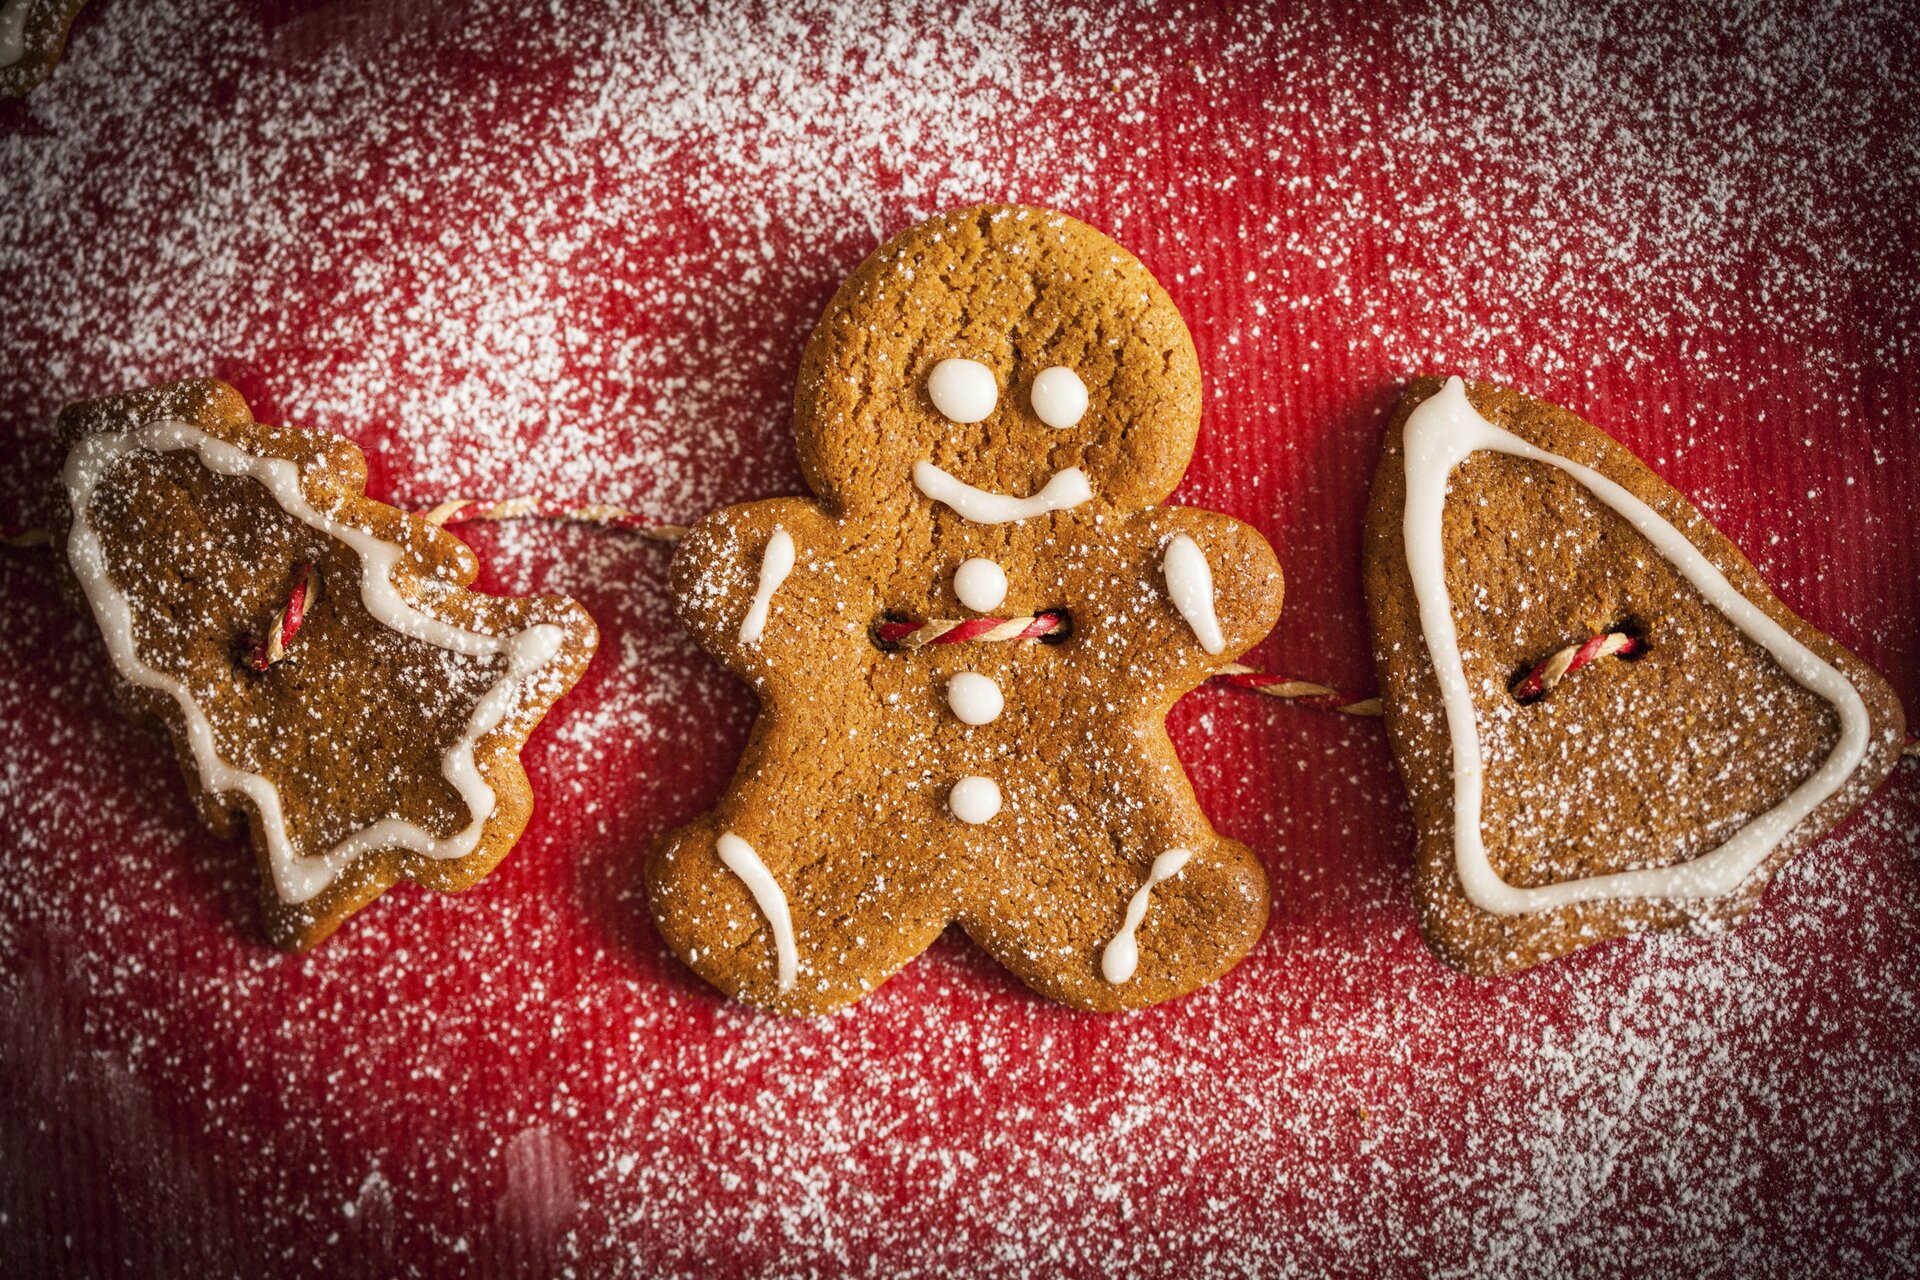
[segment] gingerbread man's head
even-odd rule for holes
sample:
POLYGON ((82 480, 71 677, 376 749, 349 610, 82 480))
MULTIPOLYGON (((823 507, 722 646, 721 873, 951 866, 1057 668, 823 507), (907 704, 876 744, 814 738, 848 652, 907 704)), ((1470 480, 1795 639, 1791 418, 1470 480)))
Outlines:
POLYGON ((1200 417, 1200 377, 1191 338, 1173 302, 1136 259, 1105 235, 1067 216, 1019 206, 980 206, 921 223, 880 247, 836 293, 804 354, 796 400, 796 430, 802 464, 812 489, 843 511, 908 512, 930 496, 989 524, 1045 509, 1136 510, 1162 501, 1177 485, 1190 459, 1200 417))

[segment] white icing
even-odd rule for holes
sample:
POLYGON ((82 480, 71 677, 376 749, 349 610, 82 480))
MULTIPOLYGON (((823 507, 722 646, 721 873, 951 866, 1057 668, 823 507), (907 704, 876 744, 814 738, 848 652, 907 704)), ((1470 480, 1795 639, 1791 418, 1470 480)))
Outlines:
POLYGON ((967 424, 981 421, 991 413, 997 404, 998 388, 994 374, 985 364, 969 359, 950 358, 940 361, 930 373, 927 385, 929 395, 938 411, 952 422, 967 424))
POLYGON ((129 682, 170 695, 183 711, 189 744, 204 786, 210 793, 246 795, 258 813, 276 893, 285 903, 303 903, 322 891, 346 865, 365 853, 400 847, 438 860, 464 857, 476 847, 497 799, 477 769, 473 752, 478 741, 502 722, 515 701, 515 687, 559 653, 565 632, 545 623, 508 636, 492 636, 465 630, 422 612, 401 596, 389 576, 403 549, 316 511, 303 496, 297 464, 285 459, 254 455, 181 422, 161 422, 133 432, 89 436, 71 452, 62 474, 74 517, 66 548, 70 564, 103 634, 114 666, 129 682), (444 753, 441 770, 470 810, 470 824, 450 838, 438 839, 411 823, 391 816, 347 836, 322 855, 295 855, 276 788, 266 777, 231 766, 217 755, 212 726, 184 683, 146 666, 137 655, 131 601, 112 581, 99 538, 89 522, 89 502, 96 487, 115 462, 137 451, 168 452, 193 449, 204 466, 219 474, 250 477, 264 486, 286 513, 352 548, 359 557, 361 597, 367 612, 379 623, 399 633, 469 657, 506 657, 507 670, 474 707, 463 734, 444 753))
POLYGON ((1089 405, 1088 393, 1083 381, 1073 369, 1056 365, 1043 371, 1035 379, 1031 391, 1031 402, 1037 416, 1051 428, 1068 428, 1079 422, 1089 405))
POLYGON ((955 783, 949 794, 949 807, 954 816, 964 822, 975 825, 986 823, 998 814, 1003 803, 999 786, 991 779, 978 776, 967 776, 955 783))
POLYGON ((1004 601, 1008 587, 1008 579, 1003 569, 993 560, 975 557, 963 562, 955 572, 954 587, 958 598, 964 607, 977 612, 989 612, 998 608, 1004 601))
POLYGON ((796 557, 794 539, 782 528, 776 527, 763 554, 757 590, 739 629, 738 638, 741 643, 754 644, 761 640, 769 614, 772 597, 793 570, 796 557))
POLYGON ((11 66, 22 60, 25 54, 25 23, 34 0, 7 0, 4 6, 0 6, 0 68, 11 66))
POLYGON ((1168 543, 1163 560, 1163 570, 1171 600, 1206 652, 1211 655, 1221 654, 1227 645, 1215 612, 1215 591, 1209 563, 1204 553, 1189 535, 1178 534, 1168 543))
POLYGON ((957 718, 969 725, 978 726, 992 723, 1003 713, 1004 697, 998 684, 988 676, 971 671, 955 674, 948 682, 947 691, 949 706, 957 718))
POLYGON ((989 492, 964 483, 929 461, 919 461, 913 468, 914 483, 928 499, 943 503, 967 520, 988 525, 1007 523, 1074 507, 1091 499, 1092 491, 1085 474, 1077 466, 1057 472, 1038 493, 1022 499, 989 492))
POLYGON ((1454 789, 1454 845, 1457 869, 1467 897, 1482 910, 1505 916, 1597 899, 1715 897, 1736 889, 1798 823, 1841 787, 1865 755, 1871 723, 1864 702, 1852 684, 1739 592, 1679 530, 1626 489, 1596 471, 1540 449, 1485 420, 1469 402, 1463 382, 1455 376, 1410 415, 1404 435, 1407 490, 1403 534, 1424 637, 1439 683, 1450 734, 1454 789), (1716 849, 1677 866, 1607 874, 1535 888, 1518 888, 1504 881, 1492 867, 1480 832, 1484 776, 1474 710, 1445 581, 1443 514, 1449 475, 1462 460, 1480 449, 1500 452, 1556 467, 1580 482, 1594 497, 1626 519, 1719 613, 1772 656, 1796 682, 1834 705, 1842 724, 1838 742, 1820 769, 1772 809, 1750 821, 1716 849))
POLYGON ((775 945, 778 990, 785 992, 793 988, 797 979, 797 948, 787 900, 784 892, 751 845, 736 834, 726 832, 717 841, 717 852, 723 864, 744 883, 770 927, 775 945))
POLYGON ((1101 962, 1102 973, 1108 984, 1119 985, 1128 981, 1136 973, 1139 958, 1136 934, 1149 908, 1151 892, 1156 886, 1177 876, 1191 858, 1191 850, 1173 849, 1159 855, 1152 864, 1147 880, 1133 895, 1127 908, 1121 929, 1109 942, 1103 951, 1101 962))

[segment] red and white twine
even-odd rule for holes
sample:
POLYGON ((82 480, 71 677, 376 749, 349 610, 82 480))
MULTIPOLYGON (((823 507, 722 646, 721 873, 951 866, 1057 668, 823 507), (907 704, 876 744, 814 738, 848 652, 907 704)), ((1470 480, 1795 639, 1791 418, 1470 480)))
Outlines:
MULTIPOLYGON (((587 524, 630 532, 656 542, 676 542, 687 534, 688 526, 660 523, 636 510, 612 504, 566 506, 524 495, 503 499, 452 498, 418 515, 438 528, 472 523, 534 519, 587 524)), ((1005 643, 1063 638, 1072 628, 1066 612, 1048 610, 1021 617, 949 619, 888 618, 874 625, 873 636, 887 648, 905 650, 970 642, 1005 643)), ((1378 717, 1383 713, 1379 697, 1346 692, 1309 680, 1229 663, 1211 677, 1208 683, 1286 701, 1294 705, 1359 717, 1378 717)), ((1619 631, 1599 634, 1580 644, 1563 647, 1535 666, 1511 686, 1512 697, 1521 702, 1537 701, 1565 679, 1602 658, 1630 658, 1647 651, 1644 639, 1619 631)), ((256 671, 266 671, 284 659, 318 593, 318 579, 311 564, 299 564, 285 602, 268 631, 250 645, 246 663, 256 671)), ((50 533, 42 527, 0 532, 0 545, 21 549, 48 545, 50 533)), ((1903 757, 1920 757, 1920 735, 1910 734, 1903 746, 1903 757)))
POLYGON ((1070 630, 1067 614, 1057 611, 1042 611, 1033 615, 1008 618, 982 617, 940 620, 914 619, 888 619, 875 624, 874 636, 890 649, 916 650, 924 647, 969 642, 1011 642, 1062 637, 1070 630))
POLYGON ((1287 701, 1295 705, 1360 717, 1379 717, 1384 713, 1379 697, 1345 692, 1302 678, 1261 671, 1239 663, 1230 663, 1210 678, 1210 683, 1287 701))
POLYGON ((1534 667, 1512 686, 1511 695, 1520 702, 1531 702, 1542 697, 1563 679, 1596 661, 1609 657, 1629 657, 1646 652, 1646 643, 1628 632, 1608 632, 1594 636, 1581 644, 1567 647, 1557 651, 1534 667))
POLYGON ((51 540, 50 531, 42 526, 23 529, 8 529, 0 532, 0 544, 10 548, 29 548, 49 545, 51 540))
POLYGON ((597 504, 569 507, 523 495, 504 499, 454 498, 442 502, 419 516, 439 528, 474 522, 497 522, 524 519, 537 519, 590 524, 632 532, 655 541, 677 541, 687 533, 687 526, 658 523, 638 511, 612 504, 597 504))
POLYGON ((247 665, 256 672, 264 672, 287 657, 289 647, 301 629, 307 612, 318 595, 318 577, 311 563, 302 563, 296 566, 286 599, 267 631, 253 642, 248 654, 247 665))
MULTIPOLYGON (((889 649, 914 650, 925 647, 970 642, 1013 642, 1063 637, 1072 629, 1066 612, 1047 610, 1030 615, 1007 618, 981 617, 962 619, 886 619, 873 626, 874 637, 889 649)), ((1345 693, 1310 681, 1260 671, 1234 662, 1211 677, 1211 683, 1293 702, 1300 705, 1358 716, 1379 716, 1381 712, 1378 698, 1345 693)))

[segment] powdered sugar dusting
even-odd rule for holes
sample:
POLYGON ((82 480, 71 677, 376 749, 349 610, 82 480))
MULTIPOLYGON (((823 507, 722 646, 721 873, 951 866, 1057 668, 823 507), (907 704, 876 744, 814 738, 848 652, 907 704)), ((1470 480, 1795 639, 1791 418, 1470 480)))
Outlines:
MULTIPOLYGON (((1354 535, 1384 413, 1405 374, 1429 365, 1512 382, 1592 416, 1700 503, 1795 607, 1917 693, 1913 431, 1892 391, 1913 372, 1915 142, 1903 18, 1893 7, 1744 6, 1738 15, 1553 4, 1355 15, 1008 4, 926 14, 841 3, 746 19, 569 2, 534 11, 361 0, 96 2, 51 81, 1 124, 0 523, 38 518, 60 403, 151 381, 215 372, 243 389, 260 417, 345 432, 370 454, 373 494, 423 506, 461 491, 617 501, 669 521, 800 487, 786 415, 801 342, 828 294, 878 238, 937 208, 989 197, 1055 204, 1112 232, 1164 280, 1196 332, 1209 412, 1183 498, 1254 522, 1280 548, 1290 592, 1279 634, 1255 660, 1353 685, 1369 679, 1354 535)), ((1788 867, 1749 926, 1714 941, 1636 940, 1500 983, 1457 978, 1419 949, 1409 905, 1410 824, 1376 727, 1206 692, 1176 710, 1175 734, 1215 823, 1259 852, 1276 884, 1276 919, 1251 959, 1215 989, 1146 1015, 1096 1020, 1042 1006, 953 939, 847 1015, 796 1025, 721 1006, 662 951, 636 892, 646 843, 712 802, 740 750, 751 709, 670 621, 660 547, 583 528, 473 528, 490 589, 576 594, 602 624, 601 656, 525 753, 540 809, 515 854, 468 895, 393 890, 317 953, 287 960, 261 947, 245 850, 201 834, 160 740, 119 723, 90 628, 57 601, 44 560, 0 555, 0 1027, 0 1253, 10 1269, 417 1275, 909 1271, 1197 1274, 1882 1271, 1920 1253, 1914 1083, 1920 1076, 1920 802, 1911 765, 1841 833, 1788 867)))

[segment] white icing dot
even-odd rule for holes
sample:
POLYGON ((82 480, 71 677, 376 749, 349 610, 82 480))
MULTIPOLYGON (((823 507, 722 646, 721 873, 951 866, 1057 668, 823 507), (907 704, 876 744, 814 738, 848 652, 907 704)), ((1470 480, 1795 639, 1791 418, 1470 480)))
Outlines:
POLYGON ((975 557, 964 561, 954 573, 954 587, 961 604, 968 609, 980 612, 987 612, 999 608, 1007 594, 1008 582, 1005 572, 997 563, 989 559, 975 557))
POLYGON ((997 402, 998 388, 994 374, 986 365, 970 359, 950 358, 937 363, 929 376, 927 387, 931 399, 941 414, 955 423, 974 423, 982 420, 992 412, 997 402))
POLYGON ((991 723, 1001 715, 1004 708, 1004 697, 997 683, 991 678, 980 673, 965 672, 954 675, 948 682, 947 691, 949 706, 957 718, 967 724, 976 726, 991 723))
POLYGON ((1088 394, 1084 383, 1074 370, 1063 366, 1055 366, 1042 371, 1034 380, 1031 391, 1032 408, 1043 422, 1053 428, 1068 428, 1078 423, 1088 407, 1088 394))
POLYGON ((989 821, 1000 811, 1002 800, 1000 789, 992 779, 978 776, 969 776, 961 779, 952 787, 948 799, 949 807, 954 816, 969 824, 978 825, 989 821))

